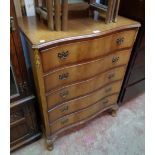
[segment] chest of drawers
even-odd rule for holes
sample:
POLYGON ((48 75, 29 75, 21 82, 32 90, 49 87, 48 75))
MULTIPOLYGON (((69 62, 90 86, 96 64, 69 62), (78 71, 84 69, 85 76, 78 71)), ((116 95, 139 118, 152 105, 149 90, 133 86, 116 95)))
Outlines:
POLYGON ((35 17, 30 17, 19 19, 20 30, 27 40, 29 51, 38 97, 40 101, 40 108, 43 116, 44 132, 47 139, 48 149, 52 149, 52 144, 55 139, 65 131, 84 123, 92 119, 101 113, 106 110, 116 111, 118 107, 117 102, 118 96, 120 91, 132 49, 140 24, 137 22, 121 17, 118 18, 118 22, 106 25, 99 21, 96 22, 89 18, 83 19, 70 20, 70 27, 68 32, 51 32, 41 23, 39 23, 35 17))

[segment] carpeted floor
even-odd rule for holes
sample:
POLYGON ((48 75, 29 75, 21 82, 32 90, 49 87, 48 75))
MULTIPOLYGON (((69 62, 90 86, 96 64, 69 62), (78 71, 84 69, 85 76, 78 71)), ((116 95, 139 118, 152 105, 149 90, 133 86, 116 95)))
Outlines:
POLYGON ((141 94, 141 95, 134 99, 126 103, 122 106, 119 109, 117 117, 112 117, 107 114, 102 115, 102 117, 99 117, 80 130, 79 130, 56 140, 54 144, 54 150, 50 152, 46 150, 45 146, 45 142, 44 138, 40 139, 40 140, 18 150, 10 155, 144 155, 145 153, 145 121, 144 123, 145 117, 145 94, 141 94))

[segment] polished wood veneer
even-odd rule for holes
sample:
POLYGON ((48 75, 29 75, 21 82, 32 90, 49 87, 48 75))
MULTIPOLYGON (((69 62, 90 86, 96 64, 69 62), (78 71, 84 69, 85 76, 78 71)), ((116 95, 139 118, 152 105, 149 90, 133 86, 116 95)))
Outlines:
POLYGON ((107 54, 116 50, 127 48, 131 48, 133 44, 136 33, 136 31, 134 30, 128 30, 130 31, 125 31, 110 35, 102 38, 94 39, 88 41, 84 41, 75 43, 72 43, 65 45, 58 46, 47 50, 43 50, 41 54, 43 68, 43 72, 48 72, 55 68, 61 67, 61 66, 70 64, 96 58, 107 54), (118 43, 118 41, 121 38, 125 39, 123 44, 118 43), (89 54, 88 52, 89 50, 89 54))
MULTIPOLYGON (((32 16, 27 18, 28 17, 19 18, 18 21, 21 30, 29 41, 33 48, 40 48, 41 50, 45 50, 51 47, 58 45, 63 44, 80 41, 80 42, 84 40, 85 39, 95 39, 95 37, 102 37, 103 35, 107 35, 111 33, 116 33, 122 30, 128 30, 137 28, 141 25, 140 24, 133 20, 127 19, 123 17, 119 16, 118 18, 118 22, 116 23, 104 24, 102 20, 95 21, 91 18, 71 19, 68 24, 69 26, 68 31, 49 31, 45 25, 39 21, 36 17, 32 16)), ((136 39, 136 35, 135 38, 133 39, 136 39)))
POLYGON ((126 65, 124 66, 118 67, 99 74, 99 75, 93 77, 87 80, 82 81, 74 83, 75 84, 68 85, 61 88, 55 91, 53 91, 47 94, 46 101, 47 99, 48 108, 49 110, 55 106, 60 104, 61 103, 74 98, 77 97, 87 94, 104 86, 113 82, 113 81, 122 80, 123 77, 125 73, 126 69, 126 65))
POLYGON ((89 18, 73 19, 69 21, 69 31, 63 32, 56 31, 51 32, 41 23, 34 17, 30 17, 19 19, 20 29, 27 39, 29 50, 38 97, 40 101, 40 106, 44 123, 45 134, 47 138, 47 143, 48 149, 52 150, 52 144, 55 139, 67 130, 73 127, 80 125, 97 116, 101 113, 106 110, 112 111, 113 116, 118 108, 117 101, 131 53, 132 48, 140 25, 139 23, 122 17, 118 17, 118 23, 111 23, 107 25, 100 21, 95 21, 89 18))
POLYGON ((114 67, 127 64, 128 62, 131 50, 128 50, 124 51, 120 51, 113 53, 109 55, 108 56, 93 60, 94 61, 89 61, 82 63, 65 67, 61 69, 56 70, 44 76, 45 90, 47 92, 53 89, 58 89, 58 88, 66 85, 73 82, 83 80, 89 78, 114 67), (61 75, 63 79, 60 79, 61 75), (89 72, 85 72, 88 71, 89 69, 89 72))
POLYGON ((53 133, 57 131, 58 131, 64 127, 65 127, 71 124, 76 123, 82 120, 86 119, 91 116, 95 114, 101 110, 102 109, 110 105, 114 104, 117 100, 118 95, 117 94, 103 99, 102 99, 93 105, 87 108, 77 112, 70 115, 67 115, 63 117, 59 120, 55 121, 54 123, 50 125, 51 127, 51 132, 53 133))
POLYGON ((91 105, 101 99, 105 96, 107 96, 111 94, 117 93, 119 92, 121 87, 122 81, 118 81, 118 82, 113 83, 106 86, 96 91, 85 96, 80 97, 69 101, 67 102, 65 102, 59 106, 54 108, 49 111, 49 115, 50 121, 51 122, 69 113, 71 113, 81 109, 85 108, 90 105, 91 105))

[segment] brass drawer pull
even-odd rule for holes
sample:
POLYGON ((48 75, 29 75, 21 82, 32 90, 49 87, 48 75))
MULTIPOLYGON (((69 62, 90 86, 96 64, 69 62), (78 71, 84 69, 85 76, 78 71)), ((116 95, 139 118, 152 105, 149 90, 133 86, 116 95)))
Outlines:
POLYGON ((109 87, 105 89, 105 93, 107 93, 111 91, 112 91, 112 87, 109 87))
POLYGON ((58 53, 58 58, 62 60, 66 59, 68 57, 69 53, 69 51, 65 51, 58 53))
POLYGON ((63 118, 65 119, 61 120, 61 124, 63 125, 67 123, 68 123, 69 119, 67 118, 63 118))
POLYGON ((64 73, 60 75, 59 76, 59 80, 65 80, 69 77, 69 73, 64 73))
POLYGON ((123 44, 124 41, 124 37, 121 37, 116 40, 117 45, 119 45, 123 44))
POLYGON ((111 73, 109 75, 108 73, 108 78, 110 81, 113 77, 114 79, 115 73, 111 73))
POLYGON ((119 57, 113 57, 112 60, 113 65, 114 64, 118 62, 119 61, 119 57))
POLYGON ((65 98, 69 95, 69 91, 67 90, 63 90, 65 91, 60 92, 60 94, 59 94, 61 98, 65 98))
POLYGON ((68 111, 69 108, 67 104, 66 106, 65 106, 59 110, 62 112, 68 111))

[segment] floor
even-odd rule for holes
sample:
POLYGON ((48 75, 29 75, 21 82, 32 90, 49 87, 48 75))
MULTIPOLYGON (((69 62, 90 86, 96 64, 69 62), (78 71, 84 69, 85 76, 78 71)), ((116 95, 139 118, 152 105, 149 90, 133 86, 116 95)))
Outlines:
POLYGON ((50 152, 46 150, 45 146, 45 142, 44 138, 40 139, 40 140, 17 151, 10 155, 144 155, 145 153, 145 121, 144 123, 145 117, 145 94, 141 94, 141 95, 134 99, 126 103, 122 106, 119 109, 117 117, 113 117, 107 114, 102 115, 102 117, 99 117, 80 130, 79 130, 61 138, 57 139, 54 145, 54 150, 50 152))

